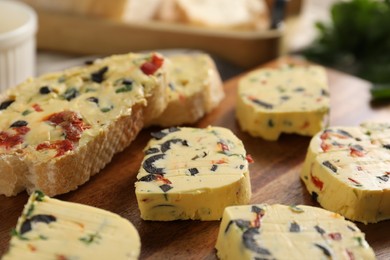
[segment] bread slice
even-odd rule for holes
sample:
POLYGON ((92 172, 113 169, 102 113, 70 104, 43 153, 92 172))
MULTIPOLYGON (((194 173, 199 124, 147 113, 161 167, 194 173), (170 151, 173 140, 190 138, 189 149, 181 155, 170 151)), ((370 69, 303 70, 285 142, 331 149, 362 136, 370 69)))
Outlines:
POLYGON ((122 21, 129 21, 136 22, 152 20, 156 13, 162 0, 117 0, 113 1, 101 0, 60 0, 56 1, 48 0, 21 0, 37 9, 64 13, 103 18, 122 21))
POLYGON ((259 21, 266 22, 268 19, 268 11, 265 2, 262 0, 215 0, 211 1, 203 0, 176 0, 178 14, 177 16, 185 23, 206 27, 230 29, 255 29, 259 27, 259 21))
POLYGON ((159 117, 152 121, 152 124, 167 127, 194 123, 217 106, 224 97, 224 92, 221 79, 216 67, 212 59, 208 54, 190 54, 174 55, 169 57, 170 62, 168 66, 168 70, 169 86, 166 90, 166 94, 168 98, 168 105, 164 112, 159 117))
POLYGON ((161 55, 155 54, 133 54, 119 55, 97 60, 90 65, 61 72, 45 75, 35 79, 31 79, 8 91, 0 102, 0 194, 12 196, 25 189, 30 193, 38 189, 50 196, 68 192, 89 180, 90 177, 98 172, 112 159, 113 155, 129 145, 143 126, 145 121, 151 120, 165 109, 166 102, 164 94, 166 84, 164 59, 161 55))

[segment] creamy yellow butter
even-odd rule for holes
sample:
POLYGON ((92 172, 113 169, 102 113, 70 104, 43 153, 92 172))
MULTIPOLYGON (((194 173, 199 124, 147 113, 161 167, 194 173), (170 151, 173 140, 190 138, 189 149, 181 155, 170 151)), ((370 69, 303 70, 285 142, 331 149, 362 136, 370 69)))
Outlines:
POLYGON ((309 147, 301 174, 301 178, 312 195, 324 208, 337 212, 349 219, 366 223, 376 222, 390 218, 390 126, 383 124, 364 124, 360 127, 330 127, 313 137, 309 147))
POLYGON ((217 255, 221 260, 238 259, 300 259, 365 259, 375 259, 375 253, 365 240, 365 236, 354 223, 347 221, 340 215, 329 211, 314 207, 300 205, 296 206, 258 204, 256 205, 234 206, 226 208, 222 219, 216 244, 217 255))
POLYGON ((168 103, 167 107, 161 115, 151 123, 165 127, 194 123, 217 106, 224 97, 224 93, 221 79, 213 61, 209 55, 200 53, 196 54, 174 55, 169 57, 167 69, 168 75, 169 85, 166 89, 168 103))
POLYGON ((312 136, 322 129, 327 123, 327 116, 329 112, 329 94, 325 71, 324 69, 318 66, 284 66, 277 69, 262 69, 256 70, 243 77, 239 82, 236 115, 240 126, 243 130, 248 132, 253 136, 261 137, 267 140, 277 140, 281 133, 294 133, 312 136))
POLYGON ((140 238, 137 231, 129 221, 117 215, 107 211, 92 207, 74 203, 64 202, 56 199, 52 199, 39 192, 34 192, 25 207, 22 216, 19 218, 16 229, 13 231, 9 251, 3 256, 3 260, 14 259, 126 259, 138 259, 141 247, 140 238))
POLYGON ((143 220, 158 220, 165 221, 181 219, 219 220, 225 207, 231 205, 245 204, 249 202, 251 191, 246 153, 242 143, 230 130, 219 127, 210 127, 203 129, 182 127, 184 128, 169 128, 153 134, 155 138, 151 140, 145 149, 145 156, 138 174, 136 185, 136 196, 143 220))

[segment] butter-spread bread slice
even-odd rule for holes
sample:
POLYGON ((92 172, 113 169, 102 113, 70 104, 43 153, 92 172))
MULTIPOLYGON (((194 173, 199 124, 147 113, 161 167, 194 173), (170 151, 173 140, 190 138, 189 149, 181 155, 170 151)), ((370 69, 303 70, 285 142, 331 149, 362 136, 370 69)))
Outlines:
POLYGON ((38 189, 50 196, 68 192, 77 188, 104 167, 112 159, 113 155, 128 146, 143 126, 145 120, 149 120, 163 111, 166 104, 164 92, 165 80, 164 58, 158 54, 125 54, 97 60, 88 66, 66 70, 62 72, 45 75, 35 79, 31 79, 8 91, 0 101, 0 193, 10 197, 25 189, 29 192, 38 189))

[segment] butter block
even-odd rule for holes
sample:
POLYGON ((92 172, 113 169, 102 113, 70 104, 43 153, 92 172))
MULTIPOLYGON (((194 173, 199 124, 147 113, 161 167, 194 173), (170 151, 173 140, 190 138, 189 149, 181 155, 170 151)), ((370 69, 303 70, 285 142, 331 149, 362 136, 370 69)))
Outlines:
POLYGON ((307 136, 312 136, 318 132, 327 125, 329 110, 329 94, 325 70, 319 66, 283 66, 276 69, 259 69, 252 72, 243 77, 239 82, 236 115, 239 124, 242 130, 247 132, 255 137, 261 137, 267 140, 277 140, 281 133, 294 133, 307 136))
POLYGON ((145 155, 135 183, 137 200, 142 219, 164 221, 183 219, 216 220, 221 219, 225 206, 244 204, 249 202, 251 194, 248 166, 248 161, 243 144, 230 130, 219 127, 209 127, 204 129, 183 127, 166 129, 152 134, 153 138, 144 149, 145 155))
POLYGON ((159 125, 164 127, 168 127, 194 123, 215 108, 221 101, 224 97, 224 91, 221 79, 214 62, 210 56, 206 54, 198 53, 200 54, 189 54, 173 55, 169 57, 168 72, 169 87, 166 88, 166 93, 168 104, 163 113, 152 122, 153 125, 159 125))
POLYGON ((324 130, 313 137, 309 146, 301 174, 301 178, 310 193, 324 208, 338 213, 349 219, 366 223, 373 223, 390 218, 390 125, 377 123, 367 123, 357 127, 331 127, 324 130))
POLYGON ((12 237, 10 243, 10 247, 2 259, 6 260, 17 259, 38 259, 40 260, 51 259, 138 259, 140 252, 141 245, 140 238, 137 231, 131 223, 118 215, 104 210, 89 206, 62 201, 45 196, 43 193, 36 191, 30 197, 17 224, 16 228, 12 233, 12 237))
POLYGON ((239 259, 279 259, 284 260, 297 259, 365 259, 375 259, 374 250, 366 243, 365 234, 360 231, 355 224, 346 220, 339 214, 315 207, 299 205, 294 206, 258 204, 256 205, 232 206, 226 208, 222 219, 216 244, 217 254, 220 260, 239 259))

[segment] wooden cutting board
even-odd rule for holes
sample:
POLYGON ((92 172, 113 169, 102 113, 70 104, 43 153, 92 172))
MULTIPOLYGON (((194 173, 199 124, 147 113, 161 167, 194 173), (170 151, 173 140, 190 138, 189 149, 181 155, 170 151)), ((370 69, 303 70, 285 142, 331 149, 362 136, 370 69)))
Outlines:
MULTIPOLYGON (((134 184, 137 172, 143 156, 142 149, 150 138, 150 132, 158 129, 157 128, 143 130, 131 146, 115 156, 110 164, 88 182, 77 190, 57 197, 62 200, 76 202, 94 206, 119 214, 132 222, 138 230, 142 241, 142 248, 141 259, 216 259, 214 247, 219 226, 219 221, 204 222, 196 221, 153 222, 141 220, 136 201, 134 190, 134 184)), ((284 135, 276 142, 265 141, 259 138, 254 138, 240 130, 235 119, 235 106, 237 83, 240 77, 225 82, 226 97, 220 106, 195 126, 202 127, 210 125, 222 126, 229 128, 243 141, 248 153, 252 155, 255 161, 250 167, 253 195, 251 203, 269 203, 319 205, 312 200, 299 178, 301 168, 309 142, 311 138, 294 135, 284 135)), ((370 104, 369 83, 345 74, 328 69, 331 97, 331 108, 330 125, 357 125, 362 121, 370 119, 385 120, 390 121, 390 104, 370 104)), ((25 192, 17 196, 9 198, 0 195, 0 256, 4 253, 8 245, 10 231, 15 225, 28 196, 25 192)), ((390 221, 384 221, 379 223, 366 225, 362 224, 357 224, 366 234, 366 238, 375 251, 378 259, 390 259, 390 221)), ((284 62, 301 63, 301 61, 289 58, 276 61, 264 66, 275 66, 284 62)))

